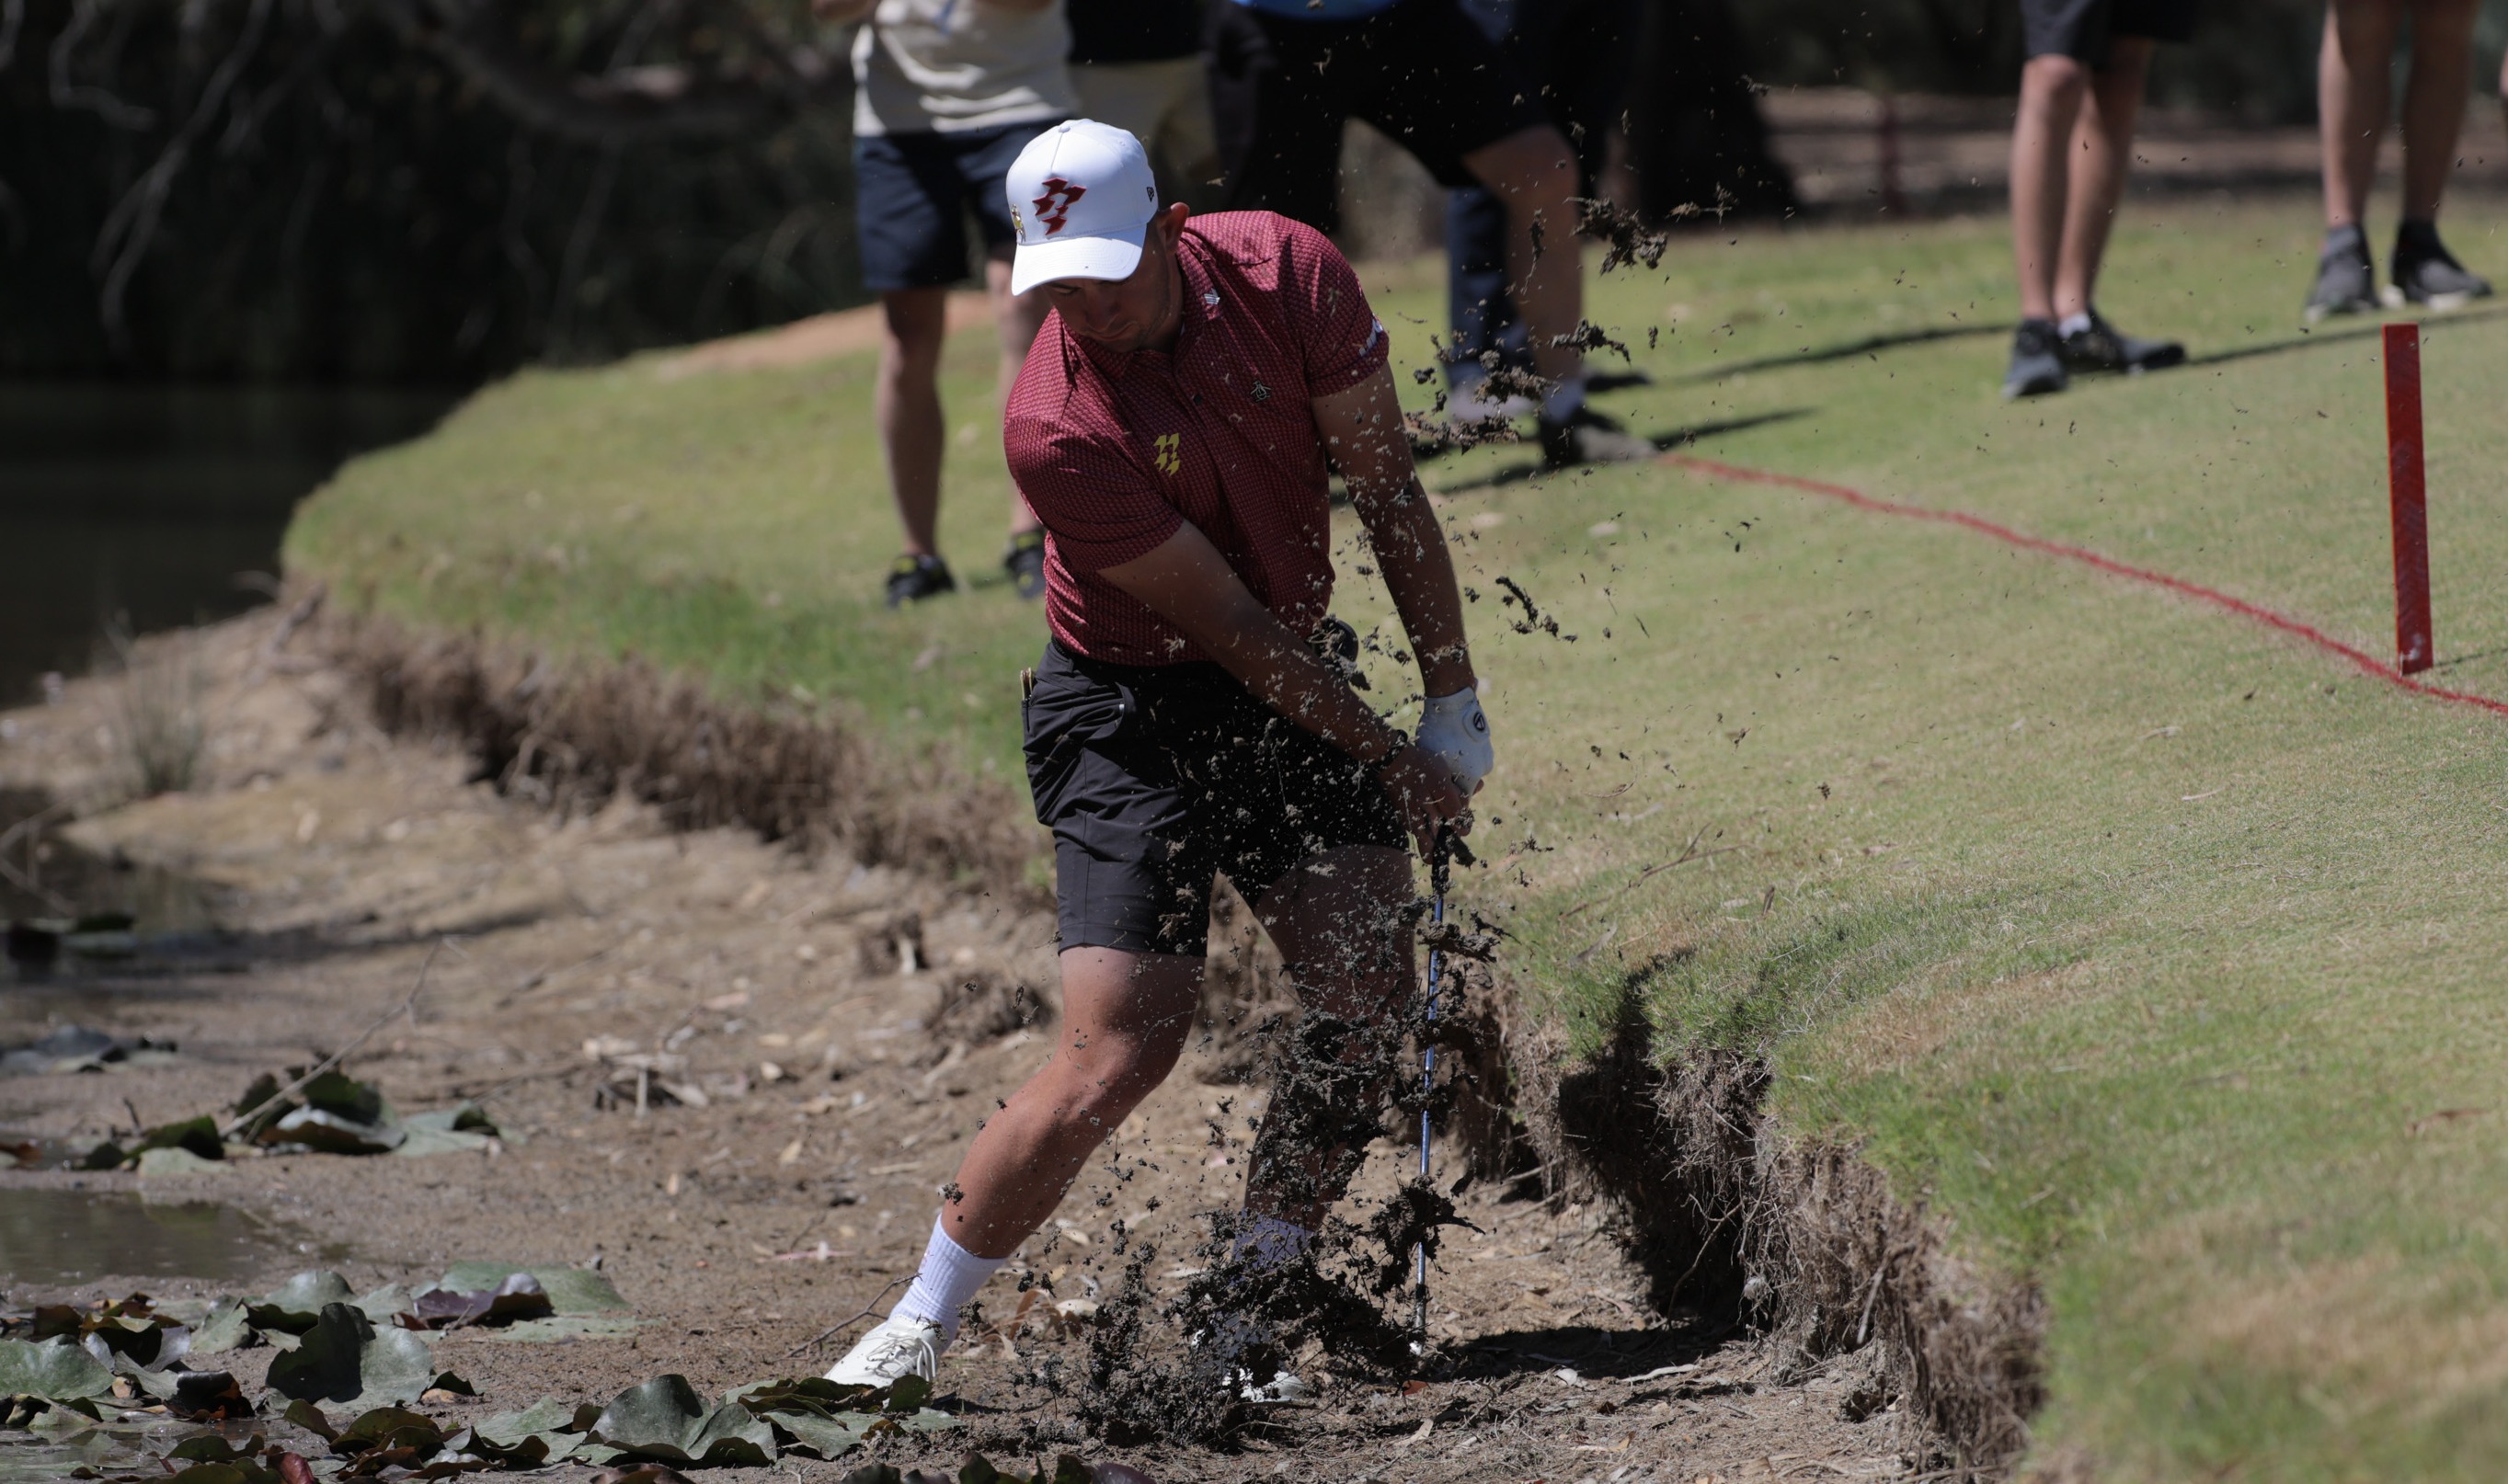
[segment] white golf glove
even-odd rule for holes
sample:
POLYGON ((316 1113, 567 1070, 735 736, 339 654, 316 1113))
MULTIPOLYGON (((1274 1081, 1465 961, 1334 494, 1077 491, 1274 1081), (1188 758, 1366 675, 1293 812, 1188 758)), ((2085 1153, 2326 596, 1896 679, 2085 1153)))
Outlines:
POLYGON ((1474 794, 1494 764, 1488 720, 1474 691, 1467 689, 1446 696, 1425 700, 1416 741, 1419 746, 1445 764, 1453 772, 1466 797, 1474 794))

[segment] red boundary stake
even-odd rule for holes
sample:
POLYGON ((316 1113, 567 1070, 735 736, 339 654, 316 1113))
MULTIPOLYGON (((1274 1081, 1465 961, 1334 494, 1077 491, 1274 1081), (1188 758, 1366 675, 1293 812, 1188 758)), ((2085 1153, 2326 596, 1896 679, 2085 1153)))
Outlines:
POLYGON ((1666 453, 1659 461, 1732 482, 1773 486, 1825 496, 1878 514, 1960 526, 2014 547, 2080 562, 2104 572, 2160 588, 2248 618, 2344 659, 2364 672, 2414 693, 2508 716, 2508 703, 2414 679, 2400 670, 2300 620, 2199 584, 2111 559, 2088 549, 2027 534, 1971 513, 1925 507, 1870 495, 1843 486, 1679 453, 1666 453))
POLYGON ((2433 624, 2431 615, 2419 344, 2416 323, 2386 323, 2382 328, 2396 616, 2398 670, 2407 675, 2430 669, 2434 661, 2433 624))

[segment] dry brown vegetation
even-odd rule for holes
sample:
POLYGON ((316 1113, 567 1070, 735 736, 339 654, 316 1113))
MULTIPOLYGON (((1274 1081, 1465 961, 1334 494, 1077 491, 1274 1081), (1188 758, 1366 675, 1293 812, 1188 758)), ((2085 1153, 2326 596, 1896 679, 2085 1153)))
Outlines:
POLYGON ((969 777, 934 753, 903 757, 869 745, 831 717, 774 711, 721 700, 688 678, 662 673, 638 659, 576 665, 465 634, 422 634, 369 616, 333 624, 328 638, 333 660, 362 684, 375 722, 387 733, 454 738, 472 752, 478 778, 566 811, 597 807, 618 793, 651 804, 677 828, 699 829, 735 824, 812 850, 838 847, 866 865, 904 865, 1028 900, 1040 896, 1031 868, 1040 851, 1022 800, 999 784, 969 777))

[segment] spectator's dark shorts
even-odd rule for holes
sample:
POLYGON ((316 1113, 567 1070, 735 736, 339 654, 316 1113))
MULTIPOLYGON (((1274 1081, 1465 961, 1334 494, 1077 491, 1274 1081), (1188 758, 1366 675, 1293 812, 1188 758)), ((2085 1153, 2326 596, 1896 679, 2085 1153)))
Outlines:
POLYGON ((2104 65, 2111 38, 2137 37, 2166 42, 2184 42, 2191 38, 2195 7, 2194 0, 2021 0, 2026 56, 2063 54, 2095 66, 2104 65))
POLYGON ((965 219, 972 212, 986 250, 1013 246, 1017 235, 1008 210, 1004 185, 1007 171, 1025 145, 1050 125, 1024 123, 966 133, 924 131, 857 137, 854 152, 857 180, 857 220, 864 282, 873 292, 952 285, 970 276, 970 264, 965 219))
POLYGON ((1060 948, 1098 946, 1134 953, 1204 955, 1214 876, 1222 872, 1254 903, 1303 859, 1353 844, 1405 849, 1409 839, 1395 806, 1365 767, 1283 717, 1214 663, 1142 669, 1088 661, 1050 641, 1023 707, 1025 757, 1038 818, 1054 832, 1060 948))
POLYGON ((1505 52, 1463 14, 1455 0, 1402 0, 1388 10, 1353 21, 1312 21, 1279 17, 1230 2, 1211 5, 1209 58, 1212 111, 1232 207, 1271 209, 1329 233, 1338 229, 1339 158, 1346 119, 1363 118, 1412 153, 1439 183, 1453 188, 1476 183, 1462 157, 1548 119, 1533 87, 1526 83, 1505 52))

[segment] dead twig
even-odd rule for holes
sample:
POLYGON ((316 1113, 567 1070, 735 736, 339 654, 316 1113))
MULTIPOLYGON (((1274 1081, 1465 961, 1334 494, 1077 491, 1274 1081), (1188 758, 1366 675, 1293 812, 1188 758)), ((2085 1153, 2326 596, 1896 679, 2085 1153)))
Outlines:
POLYGON ((854 1323, 871 1316, 879 1302, 897 1287, 911 1282, 914 1275, 907 1275, 889 1284, 859 1313, 823 1331, 812 1339, 788 1352, 788 1358, 794 1357, 823 1344, 854 1323))
POLYGON ((400 1003, 371 1024, 345 1046, 279 1089, 269 1098, 240 1112, 218 1130, 222 1140, 239 1131, 261 1110, 299 1091, 317 1077, 339 1066, 385 1026, 405 1015, 414 1019, 414 1007, 424 987, 435 959, 450 942, 450 938, 439 938, 424 959, 412 990, 400 1003))
POLYGON ((1675 859, 1645 868, 1633 880, 1612 893, 1578 905, 1562 914, 1562 921, 1572 919, 1590 910, 1615 901, 1658 874, 1693 861, 1702 860, 1743 850, 1742 846, 1721 847, 1703 851, 1695 850, 1699 840, 1703 837, 1706 827, 1702 825, 1685 846, 1681 854, 1675 859))

